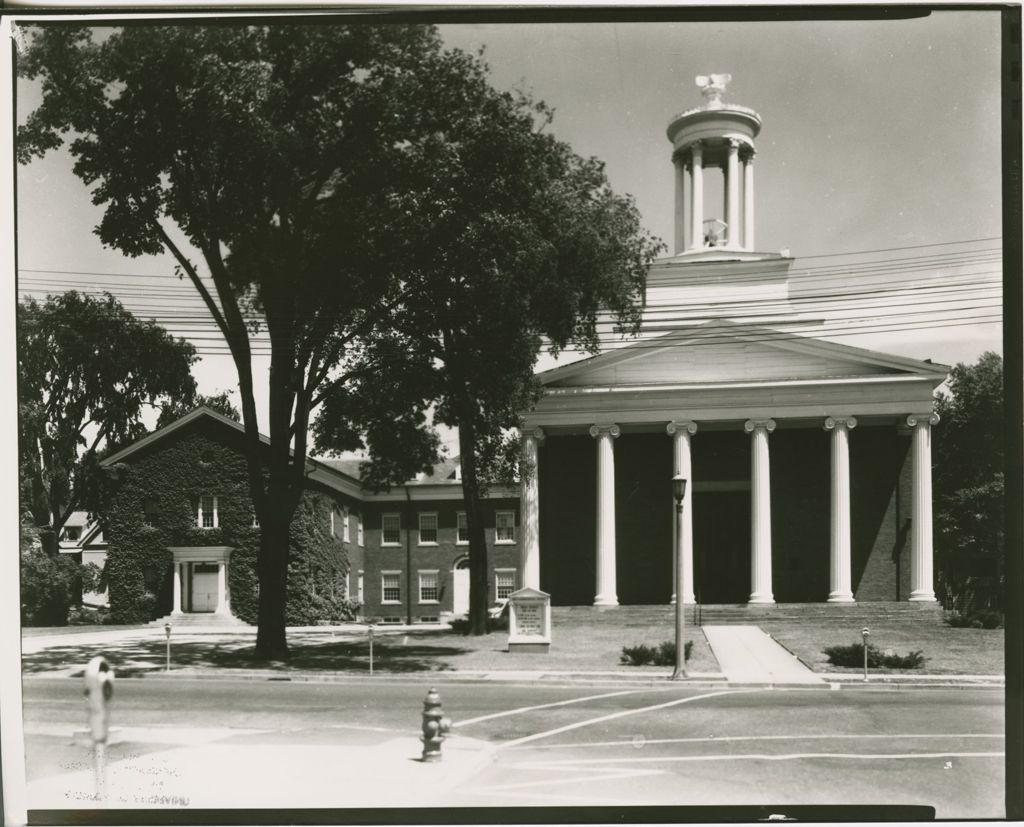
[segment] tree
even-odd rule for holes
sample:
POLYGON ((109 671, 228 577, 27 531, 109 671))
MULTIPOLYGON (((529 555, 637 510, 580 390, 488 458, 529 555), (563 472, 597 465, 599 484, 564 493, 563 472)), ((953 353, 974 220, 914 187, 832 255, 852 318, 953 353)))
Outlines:
MULTIPOLYGON (((636 330, 640 317, 640 297, 647 269, 662 245, 642 230, 632 200, 613 194, 599 160, 582 158, 545 131, 553 112, 522 94, 498 93, 488 82, 488 68, 481 58, 456 51, 426 54, 414 80, 398 89, 396 116, 405 120, 403 150, 386 158, 392 165, 383 176, 379 211, 395 240, 387 254, 392 267, 405 275, 410 295, 393 320, 432 375, 432 386, 420 391, 435 403, 434 422, 458 428, 463 487, 470 542, 470 630, 477 635, 487 632, 487 553, 480 500, 496 466, 509 467, 509 454, 517 445, 508 435, 539 396, 533 370, 544 342, 555 353, 570 344, 590 352, 599 350, 598 324, 604 310, 618 322, 620 331, 636 330)), ((348 402, 344 394, 327 394, 321 424, 339 417, 348 402)), ((331 444, 325 427, 317 431, 317 447, 331 444)))
POLYGON ((58 535, 71 513, 91 495, 96 479, 96 456, 106 445, 130 441, 146 431, 142 418, 144 408, 173 397, 190 397, 196 389, 189 370, 196 357, 193 345, 173 337, 155 323, 139 321, 108 294, 98 299, 74 291, 51 297, 41 304, 30 298, 19 305, 17 313, 19 429, 19 457, 24 507, 30 512, 46 554, 56 555, 58 535))
MULTIPOLYGON (((953 368, 948 384, 949 392, 938 394, 937 408, 942 424, 934 430, 934 493, 936 508, 936 548, 940 587, 946 607, 970 597, 971 585, 968 580, 979 576, 997 583, 1001 573, 1004 543, 1003 528, 1003 372, 1001 356, 986 351, 974 365, 958 364, 953 368)), ((1001 601, 1000 591, 996 588, 989 598, 1001 601)))
POLYGON ((206 407, 237 422, 241 422, 241 415, 232 403, 229 391, 222 391, 212 396, 197 394, 187 399, 169 399, 161 407, 160 414, 155 426, 156 430, 165 427, 198 407, 206 407))
MULTIPOLYGON (((169 252, 198 293, 229 349, 237 372, 251 496, 261 525, 257 657, 286 658, 285 616, 289 526, 304 487, 309 423, 327 382, 336 393, 388 368, 366 355, 382 341, 404 346, 386 333, 387 321, 407 297, 403 279, 379 255, 394 241, 393 228, 381 222, 381 170, 419 134, 400 131, 412 125, 395 111, 400 87, 416 79, 422 56, 440 52, 440 39, 432 28, 410 25, 294 24, 267 25, 144 25, 115 30, 99 40, 86 27, 38 24, 17 66, 21 76, 42 81, 42 103, 19 131, 18 156, 22 162, 69 142, 77 173, 106 212, 96 231, 102 242, 131 256, 169 252), (264 332, 270 343, 268 452, 261 450, 253 388, 252 335, 264 332)), ((368 442, 388 472, 400 480, 416 472, 414 451, 385 459, 395 440, 373 441, 384 429, 360 426, 348 439, 368 442)), ((349 409, 387 416, 393 427, 429 442, 421 409, 415 405, 384 412, 385 400, 363 401, 349 409)))

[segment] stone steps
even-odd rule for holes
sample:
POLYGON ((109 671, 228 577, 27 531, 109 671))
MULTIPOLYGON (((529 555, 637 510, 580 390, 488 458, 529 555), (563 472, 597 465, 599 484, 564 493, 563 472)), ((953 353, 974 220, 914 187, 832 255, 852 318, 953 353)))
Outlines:
MULTIPOLYGON (((778 604, 771 606, 739 604, 722 604, 686 607, 686 619, 688 623, 715 624, 746 624, 769 623, 775 621, 836 623, 866 625, 894 622, 916 624, 937 625, 942 623, 943 611, 938 604, 899 602, 866 602, 850 604, 778 604)), ((658 605, 654 606, 622 606, 618 607, 558 606, 552 608, 552 621, 556 624, 560 618, 578 620, 585 618, 587 622, 596 625, 634 626, 671 624, 675 616, 675 606, 658 605)))
POLYGON ((153 627, 163 628, 169 622, 174 628, 191 626, 196 627, 207 627, 222 626, 229 627, 246 626, 244 622, 234 616, 211 613, 186 613, 176 616, 168 615, 150 622, 146 625, 153 627))

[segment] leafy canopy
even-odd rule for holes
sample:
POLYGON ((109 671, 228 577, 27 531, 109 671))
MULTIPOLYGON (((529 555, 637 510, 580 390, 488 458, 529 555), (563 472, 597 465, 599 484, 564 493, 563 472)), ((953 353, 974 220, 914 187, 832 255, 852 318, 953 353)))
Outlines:
POLYGON ((155 323, 139 321, 108 293, 98 298, 73 291, 48 298, 42 303, 30 298, 20 304, 17 313, 19 427, 19 448, 24 495, 37 525, 59 529, 76 504, 86 496, 98 450, 109 445, 125 444, 146 432, 142 417, 145 408, 173 398, 191 398, 196 388, 189 369, 196 357, 193 345, 170 335, 155 323))

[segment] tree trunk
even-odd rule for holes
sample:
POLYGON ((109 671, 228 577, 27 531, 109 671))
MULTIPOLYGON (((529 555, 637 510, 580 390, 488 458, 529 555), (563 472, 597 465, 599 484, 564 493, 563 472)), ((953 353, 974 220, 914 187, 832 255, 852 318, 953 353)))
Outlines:
POLYGON ((487 549, 477 476, 475 449, 475 427, 470 413, 460 418, 459 425, 462 483, 469 535, 470 585, 470 607, 469 611, 470 633, 474 635, 487 634, 488 582, 488 568, 487 549))
MULTIPOLYGON (((260 591, 258 605, 258 627, 255 653, 257 658, 271 660, 286 660, 289 655, 286 632, 287 578, 289 542, 289 521, 278 514, 269 514, 266 522, 261 521, 260 544, 257 566, 260 591)), ((268 510, 279 511, 272 504, 268 510)))

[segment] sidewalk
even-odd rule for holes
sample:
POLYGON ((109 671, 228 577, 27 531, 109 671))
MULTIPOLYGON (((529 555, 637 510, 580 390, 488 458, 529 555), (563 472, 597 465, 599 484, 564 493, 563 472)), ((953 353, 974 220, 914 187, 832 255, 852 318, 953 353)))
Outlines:
POLYGON ((442 806, 451 790, 492 761, 493 747, 485 742, 457 735, 448 736, 443 747, 443 759, 435 764, 420 761, 422 746, 417 736, 404 734, 370 745, 341 745, 330 742, 330 733, 317 739, 328 743, 310 743, 308 735, 252 729, 165 727, 125 727, 112 733, 113 742, 107 747, 106 797, 98 799, 91 752, 84 739, 73 740, 70 726, 35 724, 26 727, 26 741, 35 759, 49 760, 52 769, 27 784, 26 795, 30 809, 137 808, 141 806, 256 809, 286 807, 300 800, 304 807, 338 808, 442 806), (272 752, 259 748, 272 745, 272 752))

